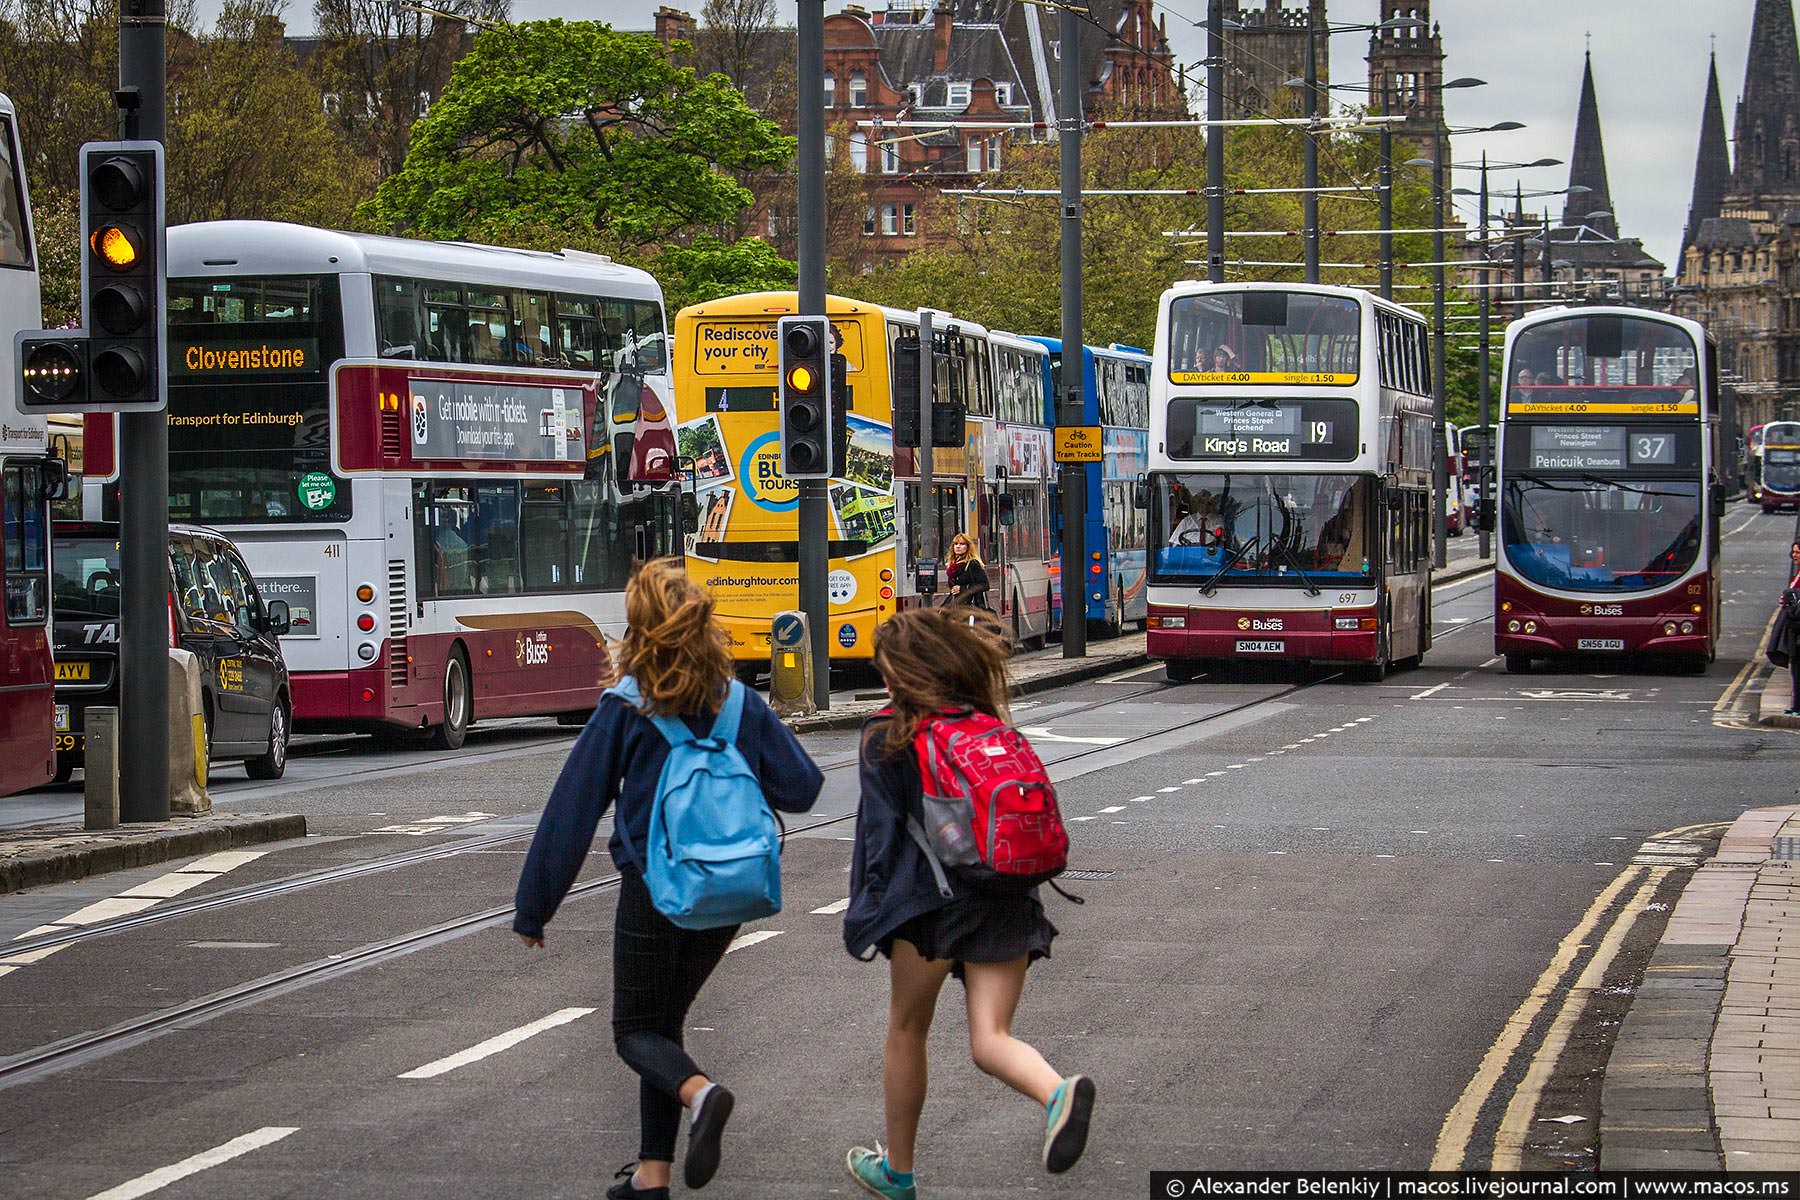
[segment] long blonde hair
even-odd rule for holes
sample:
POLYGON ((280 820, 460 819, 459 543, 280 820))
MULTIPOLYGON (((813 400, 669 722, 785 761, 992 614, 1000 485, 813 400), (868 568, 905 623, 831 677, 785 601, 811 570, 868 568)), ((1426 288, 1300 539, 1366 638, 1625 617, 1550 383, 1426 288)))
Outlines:
POLYGON ((872 657, 888 688, 894 717, 886 726, 882 749, 891 756, 909 747, 922 720, 943 708, 970 708, 1009 721, 1006 665, 1010 648, 998 618, 980 609, 912 608, 876 626, 872 657))
POLYGON ((722 626, 714 619, 712 598, 689 577, 681 560, 665 557, 642 563, 626 586, 627 631, 618 648, 616 663, 617 673, 633 675, 639 686, 646 714, 676 716, 717 714, 722 705, 726 686, 733 673, 727 637, 722 626))
POLYGON ((971 562, 978 566, 985 568, 985 564, 980 555, 978 544, 975 538, 966 532, 960 532, 952 536, 951 543, 951 552, 952 556, 949 561, 971 562), (954 545, 960 538, 969 549, 967 557, 960 560, 954 558, 954 545))

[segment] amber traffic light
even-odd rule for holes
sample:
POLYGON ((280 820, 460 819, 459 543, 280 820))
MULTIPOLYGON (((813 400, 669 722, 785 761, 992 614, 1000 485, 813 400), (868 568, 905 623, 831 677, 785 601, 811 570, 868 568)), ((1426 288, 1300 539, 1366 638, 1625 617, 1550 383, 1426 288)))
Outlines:
POLYGON ((778 353, 781 456, 783 474, 792 479, 829 479, 834 462, 831 380, 829 365, 829 324, 824 316, 785 316, 778 321, 778 353))
POLYGON ((88 398, 95 408, 146 410, 165 406, 166 389, 163 377, 165 284, 162 148, 155 142, 91 143, 83 147, 81 207, 85 246, 82 277, 82 315, 88 335, 88 398))

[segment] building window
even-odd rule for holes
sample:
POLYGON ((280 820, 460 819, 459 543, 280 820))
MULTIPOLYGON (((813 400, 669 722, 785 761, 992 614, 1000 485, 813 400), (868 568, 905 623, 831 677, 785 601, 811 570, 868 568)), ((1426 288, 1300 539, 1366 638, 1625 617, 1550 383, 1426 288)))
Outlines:
POLYGON ((850 157, 852 168, 859 173, 866 173, 868 169, 868 139, 866 134, 859 131, 850 134, 850 157))
POLYGON ((833 74, 826 72, 823 77, 823 107, 830 108, 835 107, 835 80, 833 74))
POLYGON ((904 203, 902 207, 902 233, 907 236, 913 236, 917 233, 916 224, 915 206, 911 203, 904 203))
POLYGON ((881 231, 884 235, 893 236, 899 233, 899 216, 898 207, 894 202, 881 205, 881 231))
POLYGON ((876 208, 872 205, 866 208, 863 225, 863 236, 874 236, 877 229, 877 219, 876 208))
POLYGON ((1004 136, 996 134, 990 138, 988 149, 988 161, 987 165, 990 172, 997 172, 1001 170, 1001 148, 1004 136))
POLYGON ((967 167, 968 173, 980 173, 983 168, 984 157, 983 148, 985 139, 981 137, 971 137, 966 144, 967 167))
POLYGON ((1010 106, 1012 102, 1011 97, 1011 83, 997 83, 995 87, 995 99, 997 104, 1001 106, 1010 106))
POLYGON ((908 94, 912 105, 921 107, 925 101, 925 89, 923 83, 912 83, 907 85, 908 94))
POLYGON ((850 76, 849 87, 849 100, 851 107, 857 108, 867 107, 867 82, 865 74, 857 70, 850 76))
POLYGON ((770 208, 767 213, 766 220, 766 235, 768 239, 772 241, 776 238, 778 230, 777 212, 774 208, 770 208))
POLYGON ((885 174, 897 174, 900 169, 900 159, 898 143, 891 141, 885 140, 880 143, 880 151, 881 171, 885 174))
POLYGON ((971 84, 966 81, 948 83, 946 103, 950 107, 968 107, 971 97, 971 84))

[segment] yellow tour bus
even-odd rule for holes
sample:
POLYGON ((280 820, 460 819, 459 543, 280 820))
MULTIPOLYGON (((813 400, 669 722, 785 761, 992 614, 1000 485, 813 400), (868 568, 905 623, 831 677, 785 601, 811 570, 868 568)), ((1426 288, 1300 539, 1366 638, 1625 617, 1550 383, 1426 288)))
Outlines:
MULTIPOLYGON (((712 594, 735 658, 748 672, 769 661, 772 616, 798 606, 798 486, 780 472, 777 402, 777 319, 796 312, 795 292, 738 295, 689 307, 678 314, 673 328, 678 460, 696 488, 700 518, 685 547, 690 574, 712 594)), ((934 312, 934 348, 939 398, 967 404, 966 444, 933 452, 934 500, 941 549, 961 530, 975 537, 991 580, 990 602, 1022 642, 1042 644, 1053 622, 1050 451, 1038 362, 1030 356, 1033 344, 934 312)), ((829 483, 831 526, 829 582, 831 654, 835 660, 869 659, 875 625, 904 607, 944 600, 915 593, 920 523, 907 515, 923 511, 913 451, 892 447, 892 347, 903 336, 917 337, 917 315, 832 295, 826 299, 836 353, 844 355, 850 400, 846 472, 829 483)))

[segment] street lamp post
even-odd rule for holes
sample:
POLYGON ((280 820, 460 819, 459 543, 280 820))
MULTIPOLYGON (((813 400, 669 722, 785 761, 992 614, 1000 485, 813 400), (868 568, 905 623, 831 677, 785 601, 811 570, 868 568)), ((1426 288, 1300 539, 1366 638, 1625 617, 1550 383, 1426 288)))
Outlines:
POLYGON ((1433 347, 1434 451, 1432 455, 1434 487, 1433 564, 1440 569, 1447 565, 1447 515, 1444 508, 1447 486, 1447 465, 1443 448, 1446 444, 1445 290, 1446 282, 1444 225, 1445 221, 1444 148, 1445 130, 1440 122, 1434 140, 1434 158, 1432 166, 1432 182, 1434 209, 1433 260, 1433 347))
POLYGON ((1305 113, 1309 122, 1305 134, 1303 150, 1303 210, 1305 281, 1309 284, 1319 284, 1320 243, 1318 189, 1318 152, 1316 122, 1318 103, 1318 86, 1316 52, 1317 35, 1311 7, 1307 12, 1305 55, 1305 113))
POLYGON ((1209 282, 1224 283, 1224 236, 1225 216, 1224 193, 1224 131, 1220 123, 1224 120, 1223 94, 1223 0, 1210 0, 1208 12, 1207 105, 1208 126, 1206 136, 1207 244, 1209 282))
MULTIPOLYGON (((1483 266, 1480 270, 1478 370, 1478 423, 1483 431, 1478 458, 1477 479, 1487 479, 1490 449, 1485 432, 1490 423, 1491 385, 1490 374, 1490 353, 1491 313, 1489 285, 1491 277, 1487 262, 1489 184, 1487 152, 1483 150, 1481 167, 1479 233, 1483 266)), ((1478 555, 1482 560, 1488 557, 1491 549, 1490 532, 1487 521, 1478 519, 1478 555)))

